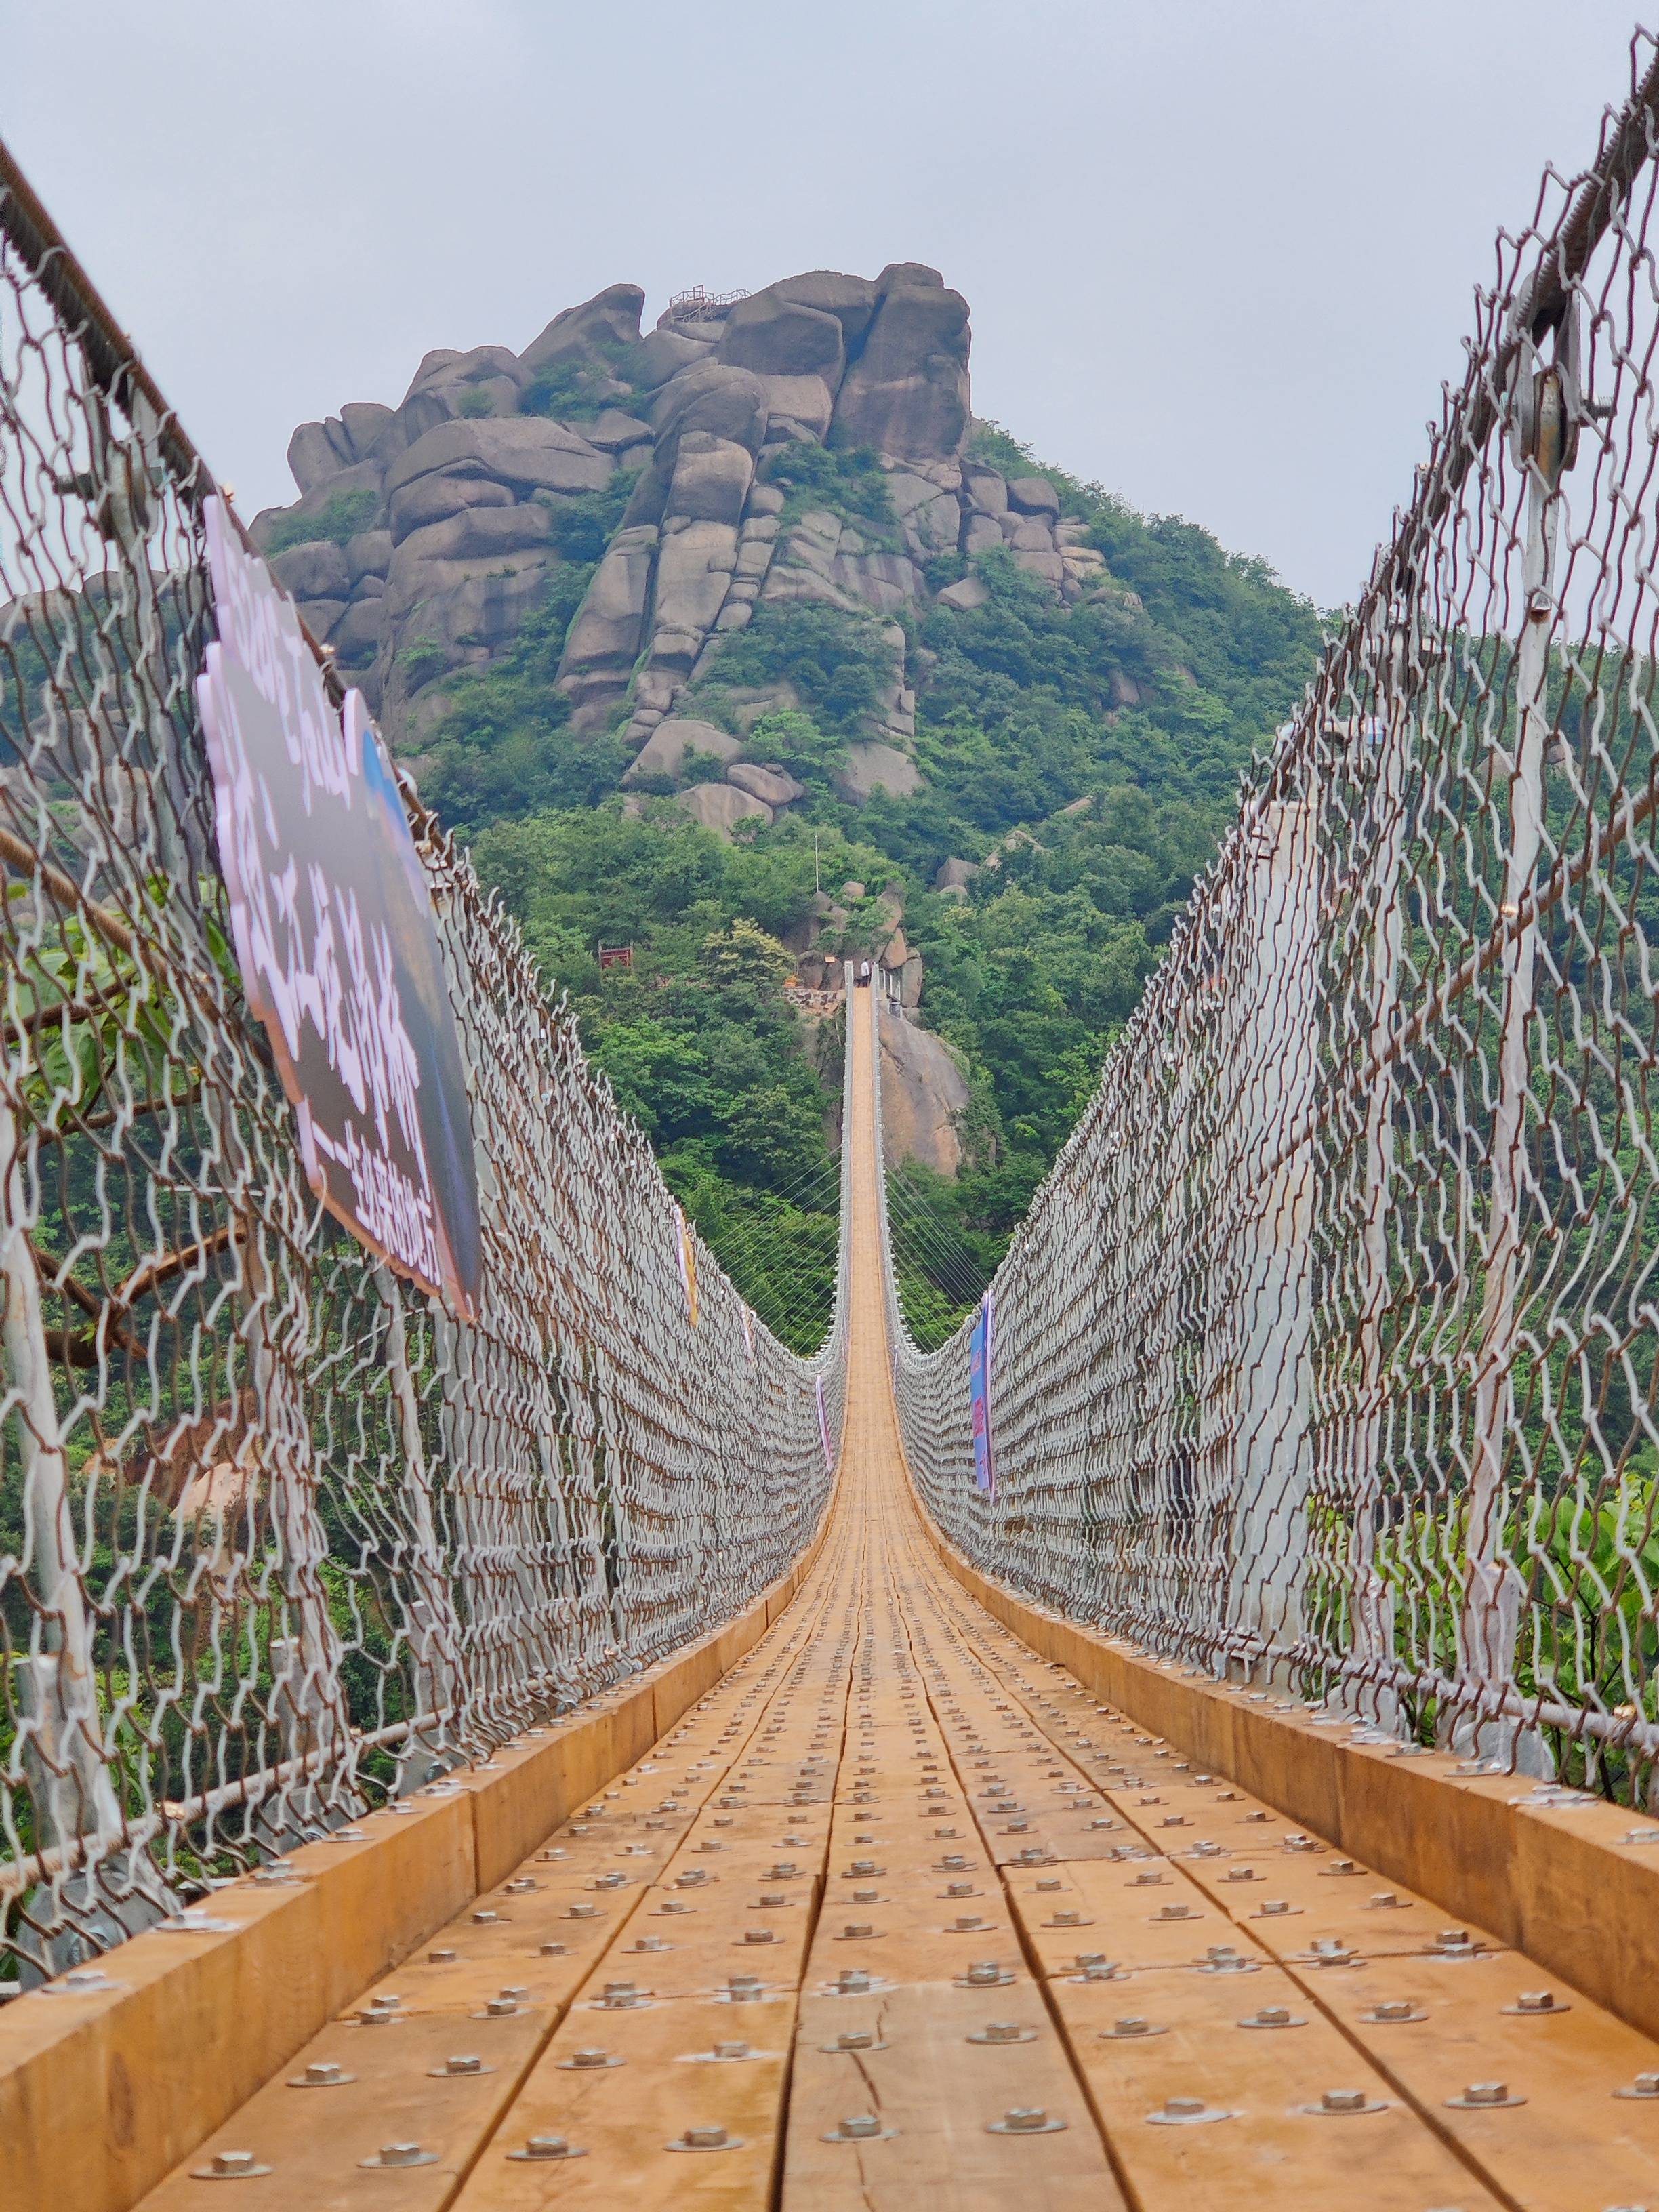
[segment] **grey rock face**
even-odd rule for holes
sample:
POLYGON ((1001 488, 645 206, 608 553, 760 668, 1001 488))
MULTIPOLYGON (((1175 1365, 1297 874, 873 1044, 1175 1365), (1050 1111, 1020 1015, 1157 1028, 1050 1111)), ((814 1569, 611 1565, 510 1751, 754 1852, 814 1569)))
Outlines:
POLYGON ((656 389, 680 370, 708 357, 710 347, 660 326, 642 338, 636 350, 629 357, 629 371, 639 388, 648 391, 656 389))
POLYGON ((406 442, 411 442, 428 428, 430 410, 419 405, 422 401, 441 401, 443 416, 465 418, 482 410, 484 416, 512 416, 518 412, 520 390, 527 380, 516 357, 506 347, 483 346, 463 353, 446 352, 428 355, 416 374, 399 414, 406 442))
POLYGON ((991 596, 988 587, 976 576, 966 576, 940 591, 937 597, 936 605, 955 611, 969 611, 988 604, 991 596))
POLYGON ((343 549, 330 541, 299 544, 271 559, 270 565, 279 583, 298 599, 345 598, 349 591, 350 577, 343 549))
POLYGON ((640 320, 645 296, 641 288, 626 283, 607 287, 587 301, 556 315, 519 358, 520 368, 531 376, 540 368, 577 356, 593 352, 602 346, 630 345, 640 340, 640 320))
POLYGON ((848 745, 847 766, 832 779, 837 793, 848 803, 862 805, 876 790, 885 790, 896 797, 908 797, 923 787, 923 780, 914 760, 894 746, 880 742, 858 742, 848 745))
POLYGON ((716 726, 694 717, 674 717, 663 719, 647 739, 623 776, 623 783, 635 783, 650 777, 678 777, 687 752, 696 750, 730 763, 742 750, 742 741, 716 726))
POLYGON ((867 444, 901 458, 945 458, 959 452, 969 423, 968 306, 959 293, 908 282, 885 293, 878 307, 863 352, 846 374, 836 406, 836 428, 847 443, 867 444))
POLYGON ((392 550, 392 537, 388 530, 375 530, 360 533, 349 539, 344 550, 349 575, 355 591, 366 578, 383 579, 388 568, 392 550))
POLYGON ((754 817, 769 824, 773 818, 771 810, 760 800, 727 783, 707 783, 694 786, 677 795, 677 803, 696 820, 726 842, 732 842, 732 831, 737 822, 754 817))
POLYGON ((432 533, 443 530, 441 523, 412 534, 395 548, 388 569, 383 599, 390 620, 398 627, 420 603, 438 597, 467 580, 472 572, 465 561, 444 559, 435 550, 440 542, 432 533))
POLYGON ((781 299, 835 315, 842 325, 846 349, 849 354, 862 342, 873 314, 877 299, 877 287, 867 280, 836 272, 818 270, 786 279, 769 289, 781 299))
POLYGON ((1038 477, 1027 477, 1008 480, 1006 487, 1007 503, 1017 514, 1056 517, 1059 510, 1059 497, 1054 487, 1048 479, 1038 477))
POLYGON ((612 462, 559 423, 534 417, 498 421, 449 421, 427 432, 394 464, 385 482, 388 496, 424 475, 441 470, 491 478, 524 494, 539 489, 568 494, 603 489, 611 472, 612 462))
POLYGON ((406 400, 398 410, 398 419, 401 435, 401 450, 414 443, 429 430, 453 418, 456 411, 448 393, 436 389, 428 389, 406 400))
POLYGON ((891 291, 902 289, 941 289, 945 287, 942 273, 928 265, 908 262, 886 264, 875 282, 878 298, 884 297, 891 291))
POLYGON ((999 516, 1006 513, 1008 506, 1008 488, 1006 479, 994 470, 966 464, 963 470, 963 489, 973 507, 980 513, 999 516))
MULTIPOLYGON (((708 317, 671 314, 641 338, 640 288, 614 285, 551 321, 520 357, 496 346, 428 353, 398 409, 363 402, 295 433, 293 453, 302 521, 344 490, 373 489, 377 510, 339 566, 330 549, 296 562, 311 607, 332 611, 355 660, 379 647, 373 673, 393 738, 407 742, 439 709, 427 693, 435 655, 423 652, 411 686, 398 661, 415 641, 441 645, 448 665, 480 665, 507 641, 554 566, 550 502, 605 486, 617 465, 645 464, 623 521, 570 629, 559 674, 578 729, 601 727, 615 700, 631 694, 630 738, 642 743, 718 658, 717 638, 746 625, 760 599, 815 599, 854 613, 892 615, 927 595, 924 571, 939 556, 1007 542, 1019 562, 1074 600, 1104 566, 1091 549, 1055 540, 1054 489, 1041 478, 1020 479, 1012 499, 1000 472, 957 460, 968 420, 968 308, 934 269, 899 262, 872 281, 830 270, 805 271, 708 317), (823 510, 781 529, 783 490, 753 479, 761 449, 833 434, 882 453, 902 544, 823 510), (541 368, 574 359, 629 380, 588 433, 517 410, 524 386, 541 368)), ((888 742, 857 745, 845 780, 849 793, 915 788, 914 693, 903 687, 902 655, 882 712, 888 742)), ((748 763, 734 789, 769 807, 794 780, 748 763)), ((984 588, 969 578, 941 595, 945 606, 981 605, 984 588)))
POLYGON ((635 530, 621 533, 611 544, 568 635, 561 666, 561 679, 573 694, 584 688, 580 677, 600 671, 615 672, 617 681, 604 688, 614 693, 622 690, 643 641, 643 618, 648 598, 656 532, 635 530))
POLYGON ((374 462, 365 462, 335 470, 334 474, 319 481, 289 507, 265 510, 255 518, 250 530, 256 544, 263 546, 267 531, 279 518, 305 520, 324 518, 331 501, 343 493, 367 490, 380 497, 383 473, 374 462))
POLYGON ((805 787, 780 768, 738 762, 728 769, 726 781, 775 809, 780 809, 805 796, 805 787))
POLYGON ((585 432, 587 441, 599 451, 620 453, 626 449, 650 441, 651 434, 649 424, 616 409, 605 409, 585 432))
POLYGON ((393 494, 387 505, 388 533, 395 544, 422 529, 474 507, 510 507, 515 503, 514 494, 507 486, 481 477, 456 475, 440 471, 422 476, 393 494))
POLYGON ((933 889, 941 891, 963 890, 981 872, 978 864, 956 857, 950 857, 941 864, 933 878, 933 889))
POLYGON ((758 378, 744 368, 716 361, 705 361, 680 372, 661 391, 653 406, 652 427, 659 441, 677 432, 697 430, 744 446, 750 453, 757 453, 766 433, 767 409, 765 388, 758 378))
POLYGON ((378 459, 385 464, 392 455, 379 449, 389 434, 397 436, 398 419, 395 410, 378 403, 356 402, 345 404, 341 410, 341 422, 356 459, 378 459))
POLYGON ((664 539, 659 555, 656 583, 656 623, 658 630, 690 632, 695 641, 711 628, 722 605, 736 556, 738 532, 733 525, 713 521, 696 521, 664 539))
POLYGON ((726 321, 719 346, 721 361, 769 376, 817 376, 832 387, 839 382, 845 360, 845 342, 840 318, 820 308, 786 296, 772 286, 735 304, 726 321))
POLYGON ((292 476, 302 495, 338 473, 343 465, 321 422, 307 422, 296 427, 287 448, 287 460, 292 476))
POLYGON ((922 592, 922 580, 914 563, 903 556, 883 552, 847 553, 844 550, 837 554, 833 568, 834 582, 878 613, 891 615, 922 592))
POLYGON ((768 435, 771 443, 797 441, 824 441, 831 424, 834 402, 830 386, 819 375, 767 375, 762 378, 769 412, 768 435))
POLYGON ((546 558, 533 552, 498 556, 477 562, 437 560, 405 562, 405 548, 398 549, 382 604, 388 625, 405 639, 419 636, 451 649, 451 665, 459 665, 467 656, 510 640, 544 588, 546 558))
POLYGON ((314 635, 323 641, 331 641, 334 632, 347 612, 349 603, 341 599, 321 598, 307 600, 301 605, 300 612, 314 635))
POLYGON ((343 665, 353 665, 373 659, 381 643, 386 622, 380 598, 354 599, 333 630, 330 639, 343 665))
POLYGON ((394 567, 402 567, 410 559, 446 562, 486 560, 545 545, 549 542, 551 518, 549 509, 537 503, 471 507, 414 532, 401 540, 394 555, 394 567))
POLYGON ((746 447, 701 432, 684 432, 679 439, 678 457, 668 495, 668 507, 676 516, 684 515, 693 520, 735 524, 740 520, 753 473, 753 459, 746 447))
POLYGON ((519 360, 507 347, 484 345, 467 349, 436 349, 425 356, 405 395, 405 400, 425 390, 449 388, 465 382, 505 378, 516 388, 528 379, 519 360))
MULTIPOLYGON (((961 1161, 961 1145, 955 1119, 968 1104, 970 1094, 967 1079, 942 1037, 909 1023, 884 1020, 879 1027, 884 1131, 891 1156, 917 1159, 942 1174, 954 1176, 961 1161)), ((905 964, 906 1005, 915 1004, 907 961, 905 964)), ((915 959, 915 989, 920 995, 920 958, 915 959)))

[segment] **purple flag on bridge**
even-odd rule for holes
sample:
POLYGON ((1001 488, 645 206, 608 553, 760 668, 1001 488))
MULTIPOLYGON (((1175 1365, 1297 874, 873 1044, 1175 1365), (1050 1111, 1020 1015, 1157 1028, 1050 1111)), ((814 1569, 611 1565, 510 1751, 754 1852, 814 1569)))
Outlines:
POLYGON ((985 1291, 969 1336, 969 1388, 975 1488, 987 1496, 994 1496, 994 1474, 990 1428, 989 1407, 994 1310, 992 1291, 985 1291))

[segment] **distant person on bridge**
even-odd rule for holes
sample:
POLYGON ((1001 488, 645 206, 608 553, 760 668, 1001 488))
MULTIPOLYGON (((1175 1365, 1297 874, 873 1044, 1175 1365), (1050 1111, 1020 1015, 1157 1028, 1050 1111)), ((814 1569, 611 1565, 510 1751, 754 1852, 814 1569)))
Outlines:
POLYGON ((866 958, 861 962, 856 981, 858 988, 868 988, 871 979, 871 962, 866 958))

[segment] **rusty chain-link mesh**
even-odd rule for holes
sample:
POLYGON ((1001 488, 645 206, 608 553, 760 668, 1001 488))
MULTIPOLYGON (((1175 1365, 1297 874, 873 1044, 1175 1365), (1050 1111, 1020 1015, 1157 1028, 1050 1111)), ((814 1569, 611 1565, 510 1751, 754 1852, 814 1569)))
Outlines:
POLYGON ((678 1214, 641 1133, 623 1117, 463 853, 415 805, 467 1072, 482 1188, 485 1262, 481 1319, 465 1327, 377 1265, 321 1212, 305 1181, 292 1115, 233 963, 194 684, 213 626, 199 507, 212 483, 9 164, 0 173, 0 1270, 5 1382, 0 1425, 0 1980, 73 1966, 225 1875, 349 1817, 623 1677, 721 1620, 788 1567, 823 1509, 842 1391, 843 1320, 811 1362, 787 1352, 750 1314, 678 1214))
POLYGON ((1658 70, 1639 36, 1629 105, 1607 115, 1595 166, 1577 179, 1547 174, 1528 228, 1500 240, 1459 390, 1449 390, 1412 499, 1302 708, 1248 786, 1238 819, 994 1283, 992 1497, 974 1488, 965 1333, 926 1358, 896 1329, 896 1369, 909 1458, 927 1504, 978 1563, 1057 1607, 1201 1668, 1287 1686, 1400 1731, 1635 1802, 1652 1796, 1659 1740, 1658 1176, 1652 1111, 1659 1026, 1659 887, 1651 829, 1659 783, 1655 627, 1659 619, 1659 279, 1653 252, 1658 70))

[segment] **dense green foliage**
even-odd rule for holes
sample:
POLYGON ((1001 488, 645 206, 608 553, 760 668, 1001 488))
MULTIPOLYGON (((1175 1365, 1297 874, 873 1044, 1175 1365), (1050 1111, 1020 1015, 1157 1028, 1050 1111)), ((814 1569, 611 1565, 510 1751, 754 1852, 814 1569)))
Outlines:
POLYGON ((588 588, 609 536, 619 522, 637 473, 619 471, 606 489, 560 501, 554 508, 554 544, 562 557, 553 571, 542 601, 523 621, 510 651, 483 672, 467 672, 448 679, 446 712, 427 754, 422 781, 425 795, 453 825, 473 833, 493 822, 550 809, 594 806, 616 788, 629 757, 615 738, 571 741, 568 731, 569 703, 554 683, 568 628, 588 588))
POLYGON ((826 447, 805 440, 787 445, 763 465, 762 477, 786 494, 782 519, 786 524, 814 507, 823 507, 858 526, 869 546, 897 546, 896 518, 887 482, 875 450, 866 447, 826 447))
POLYGON ((881 696, 897 678, 897 656, 874 617, 852 614, 819 601, 762 603, 750 623, 722 646, 708 677, 694 688, 692 708, 713 720, 728 720, 727 698, 731 690, 789 685, 802 707, 825 732, 852 737, 872 734, 879 726, 881 696))
POLYGON ((609 407, 628 410, 637 400, 629 370, 632 349, 625 345, 598 341, 586 351, 550 362, 537 371, 519 399, 521 413, 554 417, 568 424, 591 422, 609 407))
POLYGON ((271 558, 299 544, 330 542, 343 546, 350 538, 370 526, 379 505, 378 495, 368 487, 334 493, 319 509, 309 515, 295 513, 282 515, 266 529, 263 550, 271 558))
MULTIPOLYGON (((827 1083, 780 987, 791 965, 777 936, 809 912, 814 881, 811 844, 799 840, 768 852, 721 845, 669 800, 653 801, 639 821, 614 811, 549 812, 495 827, 480 837, 476 858, 520 917, 531 951, 568 991, 591 1054, 653 1141, 670 1183, 757 1311, 788 1340, 809 1349, 821 1336, 833 1297, 838 1183, 824 1134, 839 1086, 840 1043, 823 1053, 827 1083), (599 969, 599 944, 633 947, 632 970, 599 969)), ((835 854, 848 867, 874 857, 849 848, 835 854)))
MULTIPOLYGON (((790 965, 779 941, 808 942, 816 880, 831 895, 854 878, 871 895, 823 925, 821 951, 878 945, 889 925, 874 900, 885 889, 902 897, 906 939, 927 965, 924 1018, 954 1044, 970 1077, 962 1174, 927 1184, 924 1206, 957 1257, 929 1291, 918 1258, 912 1292, 932 1334, 963 1304, 959 1281, 988 1273, 1084 1102, 1233 805, 1238 775, 1291 705, 1315 665, 1317 618, 1259 562, 1227 554, 1204 531, 1177 519, 1140 517, 1096 487, 1043 470, 1107 563, 1095 589, 1068 607, 998 550, 971 563, 989 594, 982 606, 903 617, 924 789, 852 807, 836 790, 848 744, 878 733, 900 677, 892 623, 814 601, 769 602, 724 642, 687 706, 744 738, 745 758, 787 767, 807 796, 775 824, 724 847, 661 796, 629 821, 611 799, 627 759, 616 737, 574 734, 552 682, 566 630, 629 487, 566 505, 565 563, 510 654, 486 672, 453 678, 422 781, 448 816, 478 836, 481 866, 500 884, 550 975, 571 992, 589 1046, 657 1146, 672 1182, 750 1296, 796 1342, 809 1343, 832 1281, 836 1189, 826 1133, 834 1118, 811 1038, 777 987, 790 965), (965 897, 929 888, 951 855, 982 864, 965 897), (635 946, 632 974, 597 969, 599 942, 635 946), (732 974, 717 947, 748 946, 732 974)), ((878 545, 892 522, 886 483, 871 454, 798 444, 771 458, 766 470, 793 513, 828 507, 878 545)), ((1015 475, 1039 465, 1003 431, 980 426, 979 456, 1015 475)))

